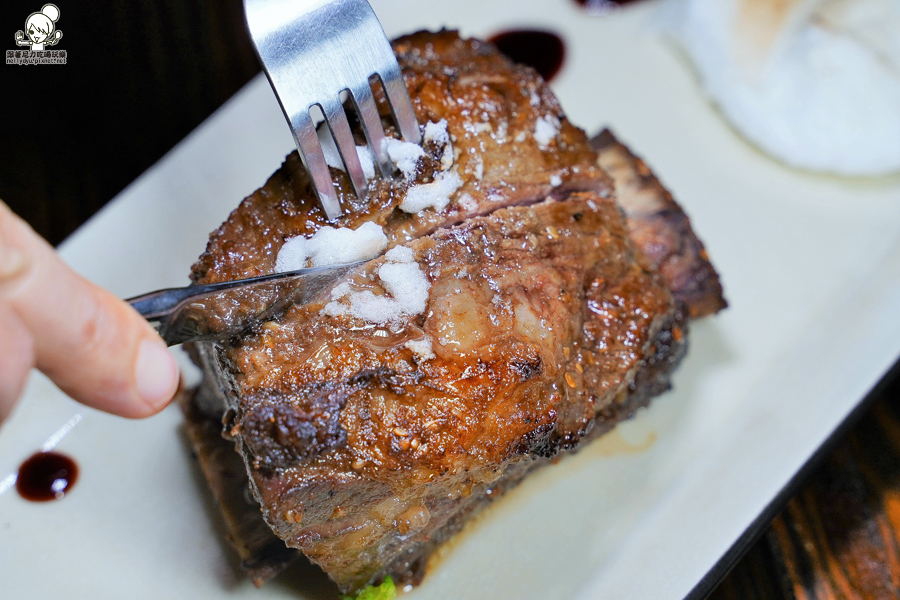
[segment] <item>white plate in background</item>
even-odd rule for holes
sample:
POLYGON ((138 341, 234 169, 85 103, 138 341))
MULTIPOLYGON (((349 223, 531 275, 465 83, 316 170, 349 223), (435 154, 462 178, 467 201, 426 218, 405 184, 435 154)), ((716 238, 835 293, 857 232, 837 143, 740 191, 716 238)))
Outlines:
MULTIPOLYGON (((559 32, 567 42, 567 62, 553 85, 569 118, 592 134, 607 125, 654 169, 688 213, 722 277, 730 309, 693 326, 690 354, 674 378, 674 388, 631 422, 556 465, 536 473, 491 508, 446 548, 413 599, 531 598, 682 599, 699 582, 900 355, 900 177, 848 181, 789 170, 757 152, 734 133, 704 99, 689 68, 647 25, 657 4, 638 4, 607 18, 590 18, 571 0, 416 2, 409 0, 377 0, 372 2, 389 36, 445 25, 479 37, 516 27, 536 27, 559 32)), ((82 467, 79 482, 62 502, 29 504, 10 489, 0 495, 0 596, 12 598, 320 598, 334 593, 308 566, 259 590, 238 575, 181 434, 177 407, 146 421, 127 421, 82 408, 35 374, 13 419, 0 430, 0 481, 76 413, 84 417, 58 445, 82 467)), ((183 285, 209 234, 245 196, 264 183, 293 146, 289 131, 265 79, 258 77, 63 244, 60 252, 81 274, 125 297, 161 287, 183 285)))

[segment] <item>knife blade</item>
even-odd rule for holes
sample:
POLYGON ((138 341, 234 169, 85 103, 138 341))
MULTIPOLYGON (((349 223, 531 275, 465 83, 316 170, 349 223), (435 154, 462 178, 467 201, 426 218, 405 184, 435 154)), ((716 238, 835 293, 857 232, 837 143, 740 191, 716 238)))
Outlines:
POLYGON ((307 303, 315 299, 338 280, 365 261, 346 264, 310 268, 226 282, 159 290, 125 300, 152 324, 169 346, 191 341, 229 339, 250 329, 255 325, 277 318, 293 305, 307 303))

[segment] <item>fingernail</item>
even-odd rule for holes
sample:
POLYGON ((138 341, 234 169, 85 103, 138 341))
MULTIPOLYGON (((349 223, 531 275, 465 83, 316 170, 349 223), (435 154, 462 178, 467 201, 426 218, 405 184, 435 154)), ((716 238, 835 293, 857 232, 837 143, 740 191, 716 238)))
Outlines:
POLYGON ((155 410, 159 409, 170 400, 176 390, 179 374, 178 367, 174 358, 162 344, 149 340, 144 340, 139 349, 136 368, 136 384, 139 395, 155 410))

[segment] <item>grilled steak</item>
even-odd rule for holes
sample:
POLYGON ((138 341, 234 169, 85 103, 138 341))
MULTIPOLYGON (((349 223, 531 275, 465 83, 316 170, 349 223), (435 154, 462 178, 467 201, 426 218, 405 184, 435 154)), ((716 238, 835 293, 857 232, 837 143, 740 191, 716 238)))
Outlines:
MULTIPOLYGON (((403 37, 394 44, 419 121, 426 129, 425 153, 394 182, 373 182, 371 207, 328 224, 316 204, 305 172, 294 153, 262 189, 250 196, 211 237, 210 244, 191 274, 195 282, 206 283, 269 273, 286 238, 311 235, 326 225, 355 228, 366 221, 379 224, 388 238, 388 253, 366 263, 311 304, 292 307, 285 315, 228 344, 199 343, 190 350, 207 377, 187 412, 195 446, 209 441, 211 415, 223 415, 227 433, 245 463, 250 488, 270 529, 319 565, 347 592, 388 575, 415 582, 430 552, 459 529, 472 514, 555 455, 605 431, 668 387, 669 375, 685 351, 686 327, 682 301, 694 312, 694 295, 672 295, 665 269, 633 243, 637 229, 625 221, 583 132, 568 123, 549 89, 531 69, 512 64, 488 44, 443 32, 403 37), (445 203, 413 212, 402 209, 417 189, 453 176, 457 182, 445 203), (427 135, 446 123, 446 135, 427 135)), ((256 547, 272 550, 259 522, 225 497, 228 482, 217 476, 211 450, 200 460, 229 520, 252 533, 241 554, 257 581, 273 574, 290 557, 253 554, 256 547)), ((349 182, 341 170, 331 170, 340 194, 351 203, 349 182)), ((693 236, 685 216, 673 236, 693 236)), ((670 219, 662 219, 656 235, 671 236, 670 219)))
POLYGON ((708 257, 703 245, 691 228, 689 218, 644 162, 616 139, 608 128, 592 139, 590 144, 598 153, 598 163, 614 180, 617 202, 624 211, 632 240, 658 268, 667 281, 675 297, 686 305, 690 316, 696 318, 713 314, 727 306, 718 276, 708 257))
MULTIPOLYGON (((237 401, 231 432, 250 468, 251 480, 268 522, 280 537, 318 563, 345 589, 354 589, 385 573, 403 577, 411 564, 457 527, 458 517, 484 502, 486 491, 503 482, 508 470, 516 480, 539 463, 534 460, 574 446, 599 419, 617 419, 640 370, 652 363, 667 371, 680 346, 675 303, 657 272, 634 254, 616 203, 591 193, 580 193, 563 200, 501 210, 407 244, 431 284, 427 313, 407 316, 380 328, 350 314, 330 315, 331 297, 291 309, 283 318, 224 351, 222 358, 232 366, 237 401)), ((348 280, 354 294, 387 295, 378 274, 388 263, 389 254, 368 264, 348 280)))

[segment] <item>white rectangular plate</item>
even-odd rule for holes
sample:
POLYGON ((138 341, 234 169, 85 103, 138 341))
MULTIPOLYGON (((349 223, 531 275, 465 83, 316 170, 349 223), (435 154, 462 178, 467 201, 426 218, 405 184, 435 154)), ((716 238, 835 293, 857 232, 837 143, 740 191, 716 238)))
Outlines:
MULTIPOLYGON (((657 5, 644 3, 607 18, 589 18, 573 1, 459 0, 437 4, 400 0, 373 1, 389 36, 424 28, 460 27, 465 35, 484 36, 513 27, 537 27, 562 33, 569 48, 564 69, 553 85, 570 119, 593 134, 606 124, 649 163, 687 211, 722 277, 730 309, 693 326, 690 353, 674 379, 674 388, 635 418, 574 456, 537 473, 484 514, 444 551, 414 598, 582 598, 677 599, 686 596, 900 355, 900 177, 850 181, 792 171, 760 154, 737 136, 705 101, 689 67, 647 25, 657 5)), ((84 417, 58 444, 82 466, 80 481, 64 501, 30 504, 9 489, 0 495, 0 596, 14 598, 321 598, 334 593, 309 566, 258 590, 239 575, 181 434, 177 407, 144 422, 127 421, 80 407, 36 374, 12 420, 0 429, 0 480, 74 415, 84 417)), ((60 250, 67 261, 87 277, 123 296, 186 283, 190 266, 204 248, 206 239, 243 197, 261 185, 293 147, 289 132, 265 79, 258 77, 67 241, 60 250)))

